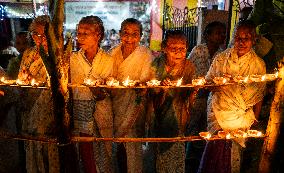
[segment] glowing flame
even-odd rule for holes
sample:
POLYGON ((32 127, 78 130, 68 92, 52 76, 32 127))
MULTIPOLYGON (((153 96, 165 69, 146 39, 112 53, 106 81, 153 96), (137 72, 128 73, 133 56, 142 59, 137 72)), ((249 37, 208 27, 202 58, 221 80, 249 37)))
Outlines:
POLYGON ((212 135, 208 132, 200 132, 199 134, 202 138, 209 139, 210 139, 212 135))
POLYGON ((181 78, 177 81, 176 87, 177 86, 181 86, 183 77, 181 78))
POLYGON ((147 82, 146 81, 147 86, 159 86, 161 82, 161 81, 154 79, 151 80, 147 82))
POLYGON ((227 134, 226 135, 226 139, 231 139, 231 134, 229 133, 227 134))
POLYGON ((244 82, 247 83, 249 79, 249 76, 247 76, 246 78, 245 76, 244 82))
POLYGON ((248 130, 247 134, 249 135, 247 136, 254 137, 261 137, 262 136, 262 132, 255 130, 248 130))
POLYGON ((261 77, 261 81, 265 81, 266 79, 266 75, 264 75, 261 77))
POLYGON ((247 133, 241 130, 238 130, 234 132, 234 136, 242 138, 245 138, 249 135, 247 133))
POLYGON ((279 73, 278 70, 275 74, 275 78, 278 78, 279 73))
POLYGON ((91 79, 84 79, 84 83, 87 85, 92 85, 93 83, 91 79))
POLYGON ((114 79, 108 81, 105 83, 109 86, 119 86, 119 81, 118 81, 114 79))
POLYGON ((23 85, 25 83, 19 79, 17 79, 16 82, 16 84, 21 85, 23 85))
POLYGON ((204 77, 201 77, 197 79, 193 79, 192 82, 193 85, 203 85, 207 82, 206 81, 204 77))
POLYGON ((34 86, 38 86, 40 84, 34 80, 36 79, 32 79, 31 81, 31 85, 34 86))
POLYGON ((2 81, 4 84, 5 80, 5 77, 2 77, 1 79, 1 83, 2 81))
POLYGON ((122 82, 124 84, 122 85, 126 87, 129 86, 129 80, 130 82, 129 77, 129 75, 126 80, 122 82))

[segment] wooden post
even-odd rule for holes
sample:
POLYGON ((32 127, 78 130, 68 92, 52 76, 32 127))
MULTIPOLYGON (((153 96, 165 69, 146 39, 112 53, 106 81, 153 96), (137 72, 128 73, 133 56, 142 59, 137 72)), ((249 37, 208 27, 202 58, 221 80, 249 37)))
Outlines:
MULTIPOLYGON (((282 66, 279 70, 279 75, 282 79, 276 83, 274 99, 272 103, 270 112, 270 116, 266 132, 266 137, 263 145, 260 163, 259 164, 259 172, 262 173, 266 173, 273 172, 273 162, 275 158, 276 150, 279 147, 284 147, 282 146, 277 146, 277 143, 280 139, 280 130, 282 122, 281 118, 281 114, 283 114, 284 88, 284 67, 282 64, 282 66)), ((284 57, 282 61, 284 62, 284 57)))
POLYGON ((52 93, 53 103, 53 107, 56 124, 57 139, 59 144, 59 148, 60 172, 65 173, 78 172, 77 162, 75 152, 71 143, 70 132, 70 117, 68 109, 69 98, 68 85, 68 77, 69 57, 71 53, 72 49, 72 45, 67 46, 67 50, 64 50, 63 28, 64 12, 64 0, 49 0, 50 4, 49 9, 50 11, 51 21, 46 28, 45 32, 47 37, 48 43, 48 56, 44 55, 41 56, 45 65, 50 76, 51 89, 52 93))

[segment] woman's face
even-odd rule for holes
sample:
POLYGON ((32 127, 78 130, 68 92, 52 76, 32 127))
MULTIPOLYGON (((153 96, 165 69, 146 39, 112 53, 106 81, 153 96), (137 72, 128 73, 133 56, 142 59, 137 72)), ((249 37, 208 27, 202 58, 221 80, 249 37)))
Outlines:
POLYGON ((234 49, 236 50, 239 57, 244 55, 250 51, 254 43, 253 38, 248 28, 239 28, 236 33, 235 36, 235 40, 234 49))
POLYGON ((141 36, 140 32, 140 28, 139 25, 135 24, 126 24, 124 26, 120 32, 120 34, 122 46, 127 48, 132 49, 134 50, 139 44, 141 36))
POLYGON ((91 24, 79 24, 77 31, 77 37, 78 43, 80 48, 86 51, 87 50, 91 50, 95 47, 99 45, 99 41, 101 36, 96 26, 95 26, 91 24))
POLYGON ((175 64, 179 64, 183 62, 186 58, 187 47, 187 43, 185 39, 181 38, 169 38, 167 41, 166 46, 164 50, 165 53, 167 58, 167 61, 175 64))
POLYGON ((226 37, 226 31, 224 27, 220 26, 215 26, 217 27, 214 27, 212 31, 207 37, 208 42, 211 42, 217 45, 221 45, 224 44, 224 41, 226 37))
POLYGON ((37 47, 40 47, 41 45, 43 46, 46 51, 48 47, 47 46, 47 42, 46 37, 44 31, 44 26, 40 25, 38 25, 35 30, 32 31, 31 34, 34 42, 37 47))

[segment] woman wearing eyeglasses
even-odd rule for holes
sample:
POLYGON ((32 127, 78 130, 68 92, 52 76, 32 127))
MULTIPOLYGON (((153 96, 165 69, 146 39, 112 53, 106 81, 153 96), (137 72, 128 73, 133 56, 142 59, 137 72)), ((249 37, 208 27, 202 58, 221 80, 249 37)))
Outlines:
MULTIPOLYGON (((195 93, 187 89, 176 88, 178 89, 166 89, 156 90, 153 94, 153 103, 155 115, 154 128, 154 134, 158 137, 162 138, 167 137, 181 137, 185 135, 186 126, 189 121, 189 108, 192 103, 193 93, 195 93)), ((191 81, 195 72, 195 67, 190 61, 186 59, 187 48, 187 38, 182 31, 177 30, 173 31, 168 31, 162 43, 163 54, 159 57, 156 58, 152 64, 156 72, 156 78, 166 85, 182 78, 182 83, 185 84, 191 83, 191 81)), ((178 142, 172 143, 158 143, 157 146, 156 172, 161 173, 167 172, 169 173, 178 172, 180 173, 185 172, 185 146, 184 142, 178 142)))
MULTIPOLYGON (((42 136, 46 137, 55 135, 55 121, 52 106, 51 90, 29 89, 22 92, 24 103, 25 107, 21 111, 22 126, 21 133, 27 135, 31 135, 34 137, 42 136)), ((29 28, 29 33, 35 45, 24 52, 21 63, 18 78, 24 83, 30 83, 33 78, 37 82, 42 82, 49 83, 49 75, 43 62, 41 55, 48 54, 48 46, 45 33, 45 28, 51 20, 45 15, 43 16, 39 16, 33 20, 29 28)), ((44 144, 40 142, 29 141, 25 142, 26 160, 26 170, 30 173, 47 172, 54 173, 59 172, 59 162, 57 144, 44 144)))

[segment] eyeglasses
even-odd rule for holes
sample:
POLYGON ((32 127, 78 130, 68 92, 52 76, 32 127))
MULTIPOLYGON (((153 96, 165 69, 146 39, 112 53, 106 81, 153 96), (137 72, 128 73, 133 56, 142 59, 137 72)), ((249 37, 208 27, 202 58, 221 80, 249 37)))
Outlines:
POLYGON ((44 34, 40 34, 36 32, 32 32, 31 35, 38 38, 45 39, 46 39, 46 36, 44 34))

